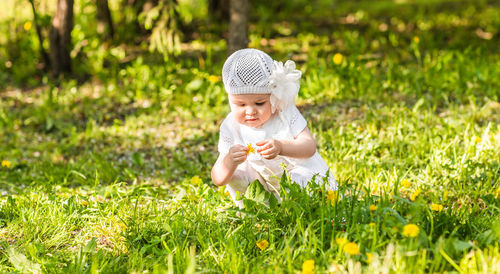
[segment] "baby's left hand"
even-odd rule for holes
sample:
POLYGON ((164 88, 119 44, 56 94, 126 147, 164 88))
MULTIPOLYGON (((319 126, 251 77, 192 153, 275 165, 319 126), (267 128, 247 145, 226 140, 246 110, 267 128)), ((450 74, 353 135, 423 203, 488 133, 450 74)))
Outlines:
POLYGON ((270 140, 266 140, 256 143, 256 145, 260 147, 256 150, 263 158, 268 159, 272 159, 279 155, 280 154, 282 149, 282 145, 280 141, 273 139, 268 139, 270 140))

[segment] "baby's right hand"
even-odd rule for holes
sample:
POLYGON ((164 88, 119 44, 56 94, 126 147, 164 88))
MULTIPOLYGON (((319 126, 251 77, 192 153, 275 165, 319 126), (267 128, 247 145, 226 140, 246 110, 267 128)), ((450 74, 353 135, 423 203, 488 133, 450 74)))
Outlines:
POLYGON ((247 159, 247 155, 248 147, 247 147, 240 145, 235 145, 230 148, 227 157, 228 155, 228 159, 232 164, 237 165, 241 164, 242 163, 247 159))

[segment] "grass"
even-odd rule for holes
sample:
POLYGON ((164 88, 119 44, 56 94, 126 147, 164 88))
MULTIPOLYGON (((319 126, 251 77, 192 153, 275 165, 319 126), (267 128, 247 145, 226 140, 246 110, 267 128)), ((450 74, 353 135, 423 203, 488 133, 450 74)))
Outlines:
MULTIPOLYGON (((283 175, 282 184, 289 190, 282 204, 264 203, 266 196, 257 184, 245 198, 244 218, 221 187, 217 188, 210 182, 210 170, 217 156, 218 126, 229 110, 219 74, 225 57, 225 44, 216 38, 195 41, 185 49, 184 54, 168 62, 158 61, 158 55, 144 52, 130 62, 120 63, 117 56, 130 55, 138 49, 119 46, 108 52, 98 46, 77 69, 94 75, 84 83, 66 79, 58 86, 45 77, 30 80, 27 87, 11 80, 0 93, 0 241, 0 271, 35 272, 248 272, 285 273, 302 271, 306 261, 313 260, 315 272, 423 272, 500 273, 500 224, 498 220, 500 203, 500 76, 500 55, 494 46, 498 41, 498 24, 492 11, 499 6, 485 1, 425 2, 405 5, 388 2, 378 6, 362 1, 362 13, 350 4, 339 5, 335 11, 341 19, 332 23, 320 16, 317 23, 335 26, 333 33, 326 27, 276 24, 264 31, 260 22, 253 25, 252 46, 265 49, 276 59, 294 58, 304 75, 297 103, 318 143, 318 150, 332 169, 340 185, 338 192, 328 193, 314 186, 301 190, 283 175), (476 35, 477 27, 495 34, 489 41, 476 35), (405 232, 413 223, 419 232, 411 236, 405 232), (332 60, 335 53, 342 53, 342 61, 337 64, 332 60), (388 31, 379 31, 382 23, 387 23, 388 31), (268 247, 258 248, 263 240, 267 241, 268 247), (103 59, 111 64, 102 69, 103 59), (455 30, 455 36, 441 30, 455 30)), ((0 71, 4 80, 21 69, 0 71)), ((318 11, 305 9, 304 18, 318 11)), ((87 15, 79 15, 80 24, 84 24, 87 15)))

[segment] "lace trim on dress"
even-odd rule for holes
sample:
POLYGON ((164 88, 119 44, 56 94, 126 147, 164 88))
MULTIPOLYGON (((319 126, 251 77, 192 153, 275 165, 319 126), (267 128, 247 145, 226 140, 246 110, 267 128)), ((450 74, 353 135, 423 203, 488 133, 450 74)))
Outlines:
POLYGON ((233 144, 233 138, 232 138, 227 135, 221 133, 220 137, 221 137, 224 143, 230 146, 233 144))
POLYGON ((234 144, 234 140, 230 130, 227 129, 227 124, 223 123, 220 130, 218 148, 220 153, 227 153, 233 144, 234 144))
POLYGON ((291 117, 289 121, 290 126, 293 127, 295 123, 296 123, 299 118, 299 112, 298 114, 297 110, 295 110, 291 117))

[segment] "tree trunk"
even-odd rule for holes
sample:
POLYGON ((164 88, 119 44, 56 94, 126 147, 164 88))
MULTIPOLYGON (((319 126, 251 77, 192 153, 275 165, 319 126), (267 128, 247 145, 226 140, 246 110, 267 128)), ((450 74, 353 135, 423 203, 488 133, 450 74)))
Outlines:
POLYGON ((99 34, 104 34, 106 38, 112 38, 114 35, 114 29, 111 14, 108 3, 108 0, 96 0, 97 14, 97 30, 99 34))
POLYGON ((49 57, 43 46, 43 37, 42 37, 40 25, 38 23, 38 18, 37 14, 33 0, 29 0, 31 4, 32 8, 33 15, 33 19, 38 39, 40 47, 40 53, 42 57, 43 63, 43 70, 46 71, 50 66, 50 62, 49 57))
POLYGON ((230 20, 229 29, 228 46, 228 50, 229 54, 230 54, 239 49, 246 48, 248 44, 248 19, 249 9, 248 0, 230 0, 230 20))
POLYGON ((71 60, 70 56, 71 44, 71 32, 73 28, 73 8, 74 0, 58 0, 56 13, 52 21, 52 25, 49 36, 50 36, 50 55, 51 63, 54 75, 57 76, 61 73, 67 72, 71 72, 71 60))

